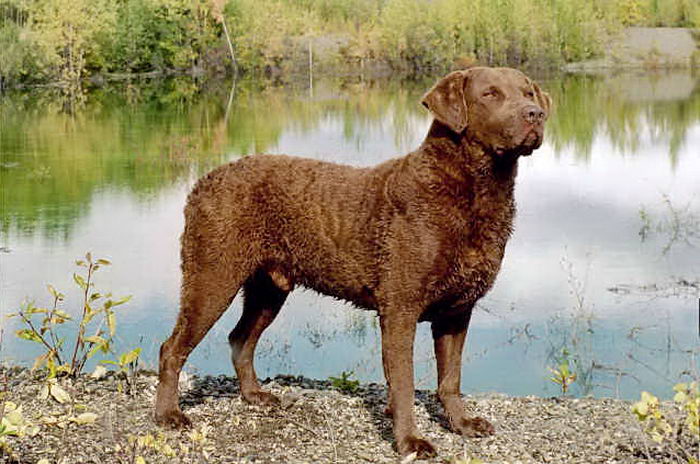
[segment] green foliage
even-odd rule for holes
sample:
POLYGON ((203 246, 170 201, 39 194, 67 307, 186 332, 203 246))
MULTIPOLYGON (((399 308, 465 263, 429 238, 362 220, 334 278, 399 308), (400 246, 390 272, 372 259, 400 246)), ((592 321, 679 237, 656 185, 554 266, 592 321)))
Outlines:
POLYGON ((139 72, 191 68, 199 66, 204 57, 219 46, 221 33, 219 24, 212 17, 210 2, 205 0, 1 0, 0 8, 0 45, 8 44, 0 62, 0 75, 9 82, 58 81, 65 85, 73 85, 94 72, 139 72))
POLYGON ((664 412, 658 398, 649 392, 643 391, 640 400, 632 405, 631 410, 643 426, 644 430, 654 442, 666 445, 680 461, 677 462, 697 463, 697 458, 692 455, 692 442, 697 449, 697 438, 700 434, 700 390, 696 381, 691 383, 680 383, 674 386, 675 395, 673 400, 675 409, 680 413, 680 420, 670 419, 668 414, 664 412))
POLYGON ((572 371, 568 357, 564 357, 557 367, 549 367, 548 369, 554 375, 549 379, 560 386, 563 396, 567 393, 571 384, 575 382, 577 378, 577 374, 572 371))
POLYGON ((41 80, 45 73, 46 64, 38 57, 34 56, 35 42, 32 37, 28 34, 28 27, 11 22, 0 23, 0 49, 3 51, 0 54, 0 78, 6 81, 5 83, 10 85, 19 82, 27 82, 31 83, 41 80))
MULTIPOLYGON (((63 303, 65 295, 59 292, 51 285, 46 286, 53 300, 50 307, 38 307, 32 302, 25 302, 19 311, 8 316, 21 319, 26 327, 15 332, 19 338, 38 344, 43 347, 43 353, 36 358, 33 369, 47 367, 47 382, 45 386, 45 397, 51 396, 63 404, 67 399, 66 394, 55 381, 55 377, 60 374, 66 374, 73 377, 79 376, 88 360, 100 352, 104 354, 112 352, 113 339, 116 332, 116 317, 115 308, 129 301, 130 296, 113 300, 111 293, 103 294, 95 290, 93 276, 100 268, 111 264, 107 259, 94 259, 89 251, 84 258, 76 261, 77 266, 84 269, 84 273, 73 273, 73 279, 83 295, 79 319, 74 319, 66 312, 59 308, 59 304, 63 303), (72 346, 65 346, 67 332, 75 335, 75 340, 72 346), (73 330, 62 329, 66 323, 73 323, 73 330)), ((136 359, 128 353, 124 358, 127 364, 136 359)))
POLYGON ((348 45, 340 53, 352 65, 358 57, 363 64, 368 58, 384 61, 402 69, 447 68, 455 61, 477 59, 488 64, 551 64, 588 58, 602 51, 606 34, 621 26, 671 26, 700 27, 700 3, 692 0, 298 0, 0 0, 0 74, 7 84, 58 81, 69 86, 95 72, 128 73, 200 70, 228 61, 223 34, 222 19, 229 25, 237 62, 243 70, 264 70, 303 60, 310 38, 317 37, 324 41, 337 36, 348 45))
POLYGON ((105 34, 109 34, 113 27, 114 20, 116 13, 113 1, 107 0, 45 0, 26 3, 32 34, 35 38, 39 57, 48 64, 52 76, 65 83, 74 85, 88 74, 88 70, 100 68, 103 60, 100 37, 105 34))
POLYGON ((104 36, 105 58, 105 67, 112 72, 143 72, 190 68, 199 66, 205 55, 218 44, 220 33, 219 27, 213 17, 209 2, 205 0, 122 0, 116 11, 114 27, 109 35, 104 36))
POLYGON ((354 375, 354 371, 342 371, 339 377, 330 376, 329 379, 331 382, 332 387, 346 393, 355 393, 359 388, 360 383, 359 380, 350 380, 354 375))
POLYGON ((317 11, 307 8, 296 2, 276 0, 230 0, 226 6, 225 13, 231 32, 232 40, 235 45, 238 62, 244 70, 263 69, 273 66, 281 66, 285 60, 289 59, 293 50, 292 40, 297 40, 312 36, 320 32, 323 26, 317 11))
POLYGON ((159 38, 165 25, 158 24, 157 19, 152 3, 146 0, 125 0, 116 19, 114 34, 107 39, 107 58, 110 70, 126 72, 134 72, 149 71, 153 69, 158 69, 164 66, 165 60, 159 45, 159 38))

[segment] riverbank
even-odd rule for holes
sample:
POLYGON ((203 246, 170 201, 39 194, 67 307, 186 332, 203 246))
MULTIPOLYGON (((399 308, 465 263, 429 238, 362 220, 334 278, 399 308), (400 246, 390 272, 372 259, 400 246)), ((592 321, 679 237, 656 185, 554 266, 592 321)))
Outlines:
POLYGON ((692 68, 700 67, 700 32, 689 28, 649 27, 631 27, 625 29, 618 35, 612 37, 603 57, 565 64, 562 69, 571 72, 587 72, 603 70, 657 69, 692 68))
POLYGON ((90 78, 99 80, 114 76, 184 74, 205 78, 243 74, 272 77, 306 72, 315 66, 318 72, 356 73, 365 76, 387 72, 415 75, 445 70, 475 63, 534 69, 551 69, 604 56, 620 32, 631 26, 687 28, 700 28, 700 4, 683 0, 637 0, 630 2, 575 0, 511 0, 507 2, 471 0, 467 9, 463 0, 211 0, 125 0, 121 2, 74 0, 68 5, 56 0, 40 2, 9 1, 0 10, 0 88, 49 84, 73 88, 90 78))
MULTIPOLYGON (((42 382, 28 370, 13 368, 0 371, 0 378, 7 379, 6 399, 21 406, 24 419, 36 429, 22 437, 6 438, 16 457, 0 454, 0 462, 47 463, 157 463, 188 462, 229 463, 275 462, 296 463, 327 463, 400 462, 393 449, 390 419, 384 416, 385 387, 377 384, 360 385, 353 393, 333 389, 330 382, 280 376, 266 382, 266 387, 282 399, 281 408, 264 408, 242 402, 236 380, 223 376, 190 379, 184 383, 183 408, 195 425, 191 431, 168 431, 160 429, 153 423, 152 414, 157 378, 151 374, 141 374, 136 379, 132 394, 127 394, 125 382, 111 373, 97 380, 86 375, 77 381, 61 380, 60 386, 69 396, 62 405, 53 398, 41 399, 42 382)), ((516 397, 494 394, 464 397, 469 412, 488 418, 496 426, 497 434, 485 439, 464 439, 448 431, 434 392, 418 391, 416 408, 419 430, 438 447, 439 457, 431 461, 445 463, 664 463, 679 462, 676 449, 665 441, 659 445, 646 436, 627 402, 610 399, 591 399, 516 397)), ((698 452, 698 441, 684 435, 682 445, 698 452)))

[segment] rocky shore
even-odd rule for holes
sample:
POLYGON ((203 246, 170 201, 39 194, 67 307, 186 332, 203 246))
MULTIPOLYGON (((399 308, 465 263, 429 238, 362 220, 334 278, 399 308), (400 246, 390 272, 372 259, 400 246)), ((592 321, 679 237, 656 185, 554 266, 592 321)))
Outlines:
MULTIPOLYGON (((236 380, 226 376, 191 378, 183 382, 183 409, 193 421, 193 429, 186 431, 162 430, 153 423, 152 415, 157 379, 154 374, 140 373, 129 385, 122 376, 110 373, 98 379, 85 376, 76 381, 60 379, 57 390, 48 392, 42 379, 24 368, 0 369, 0 379, 4 379, 5 414, 15 405, 20 407, 26 430, 19 436, 4 436, 6 451, 0 451, 0 462, 53 463, 323 463, 402 462, 392 447, 391 421, 383 414, 386 392, 383 385, 369 384, 340 391, 329 382, 282 375, 266 381, 266 387, 282 399, 281 408, 262 408, 242 402, 236 380)), ((485 417, 497 427, 496 435, 482 439, 465 439, 448 431, 434 392, 419 391, 415 397, 419 430, 438 447, 439 456, 430 462, 451 463, 679 463, 678 445, 697 455, 698 438, 685 436, 672 446, 666 442, 658 444, 649 438, 630 410, 630 403, 614 399, 513 397, 497 394, 466 396, 464 400, 470 413, 485 417)), ((402 461, 412 462, 411 455, 402 461)))

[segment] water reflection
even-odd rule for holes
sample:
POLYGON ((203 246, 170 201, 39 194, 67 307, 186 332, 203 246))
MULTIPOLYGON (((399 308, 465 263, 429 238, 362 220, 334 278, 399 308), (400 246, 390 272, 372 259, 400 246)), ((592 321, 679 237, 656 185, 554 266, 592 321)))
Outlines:
MULTIPOLYGON (((357 164, 373 164, 377 157, 370 144, 379 143, 382 156, 401 154, 419 142, 427 115, 416 101, 432 79, 428 78, 417 82, 320 83, 310 97, 306 88, 262 87, 252 81, 201 91, 190 82, 176 79, 140 87, 129 85, 110 87, 93 92, 77 113, 66 113, 59 94, 51 91, 5 96, 0 103, 2 130, 0 138, 2 194, 6 204, 1 217, 2 229, 7 233, 11 227, 30 235, 36 230, 57 238, 69 234, 72 223, 87 213, 93 193, 111 186, 147 197, 195 172, 200 172, 235 155, 269 151, 290 134, 304 136, 325 131, 329 124, 339 124, 342 130, 329 136, 342 138, 342 142, 320 144, 312 153, 357 164), (334 151, 337 145, 351 145, 349 156, 334 151)), ((548 140, 557 152, 573 146, 578 157, 590 158, 596 134, 605 134, 616 151, 635 154, 645 143, 663 143, 674 167, 681 147, 688 142, 689 131, 700 119, 699 78, 687 73, 612 76, 570 76, 548 80, 544 83, 557 105, 549 127, 548 140)))
MULTIPOLYGON (((695 336, 700 252, 698 248, 700 111, 699 77, 688 73, 664 73, 651 75, 567 76, 541 79, 556 103, 544 148, 521 163, 517 192, 519 214, 500 277, 475 317, 465 357, 464 388, 468 391, 504 391, 515 394, 556 394, 546 368, 567 356, 579 375, 574 394, 635 396, 641 388, 668 394, 668 383, 697 374, 695 336), (682 291, 648 292, 648 288, 678 288, 682 291)), ((147 365, 154 369, 158 343, 168 335, 176 315, 179 278, 178 243, 185 197, 193 181, 209 167, 251 152, 283 152, 367 166, 413 149, 422 140, 430 120, 417 101, 433 79, 420 81, 316 82, 313 93, 303 86, 266 86, 251 82, 204 89, 181 79, 144 86, 124 85, 96 90, 72 113, 51 92, 7 95, 0 102, 0 193, 2 197, 0 244, 0 265, 1 313, 11 312, 28 295, 42 302, 48 282, 67 293, 67 311, 76 311, 70 263, 89 249, 114 261, 114 268, 101 275, 101 287, 135 297, 120 315, 120 350, 142 345, 147 365)), ((295 291, 260 345, 258 374, 265 376, 286 372, 324 378, 352 369, 362 380, 382 380, 377 317, 311 292, 295 291)), ((210 373, 231 372, 226 336, 241 312, 238 300, 192 357, 188 368, 210 373)), ((418 378, 423 387, 435 384, 429 327, 420 326, 417 340, 418 378)), ((4 357, 26 361, 34 354, 24 344, 6 335, 4 357)))
POLYGON ((689 132, 700 119, 700 77, 686 72, 665 72, 651 73, 645 72, 638 74, 630 74, 594 76, 571 76, 565 79, 557 79, 547 82, 547 88, 555 98, 556 112, 550 124, 551 141, 557 151, 573 145, 578 155, 587 158, 591 156, 595 135, 604 134, 609 139, 614 149, 623 153, 634 153, 648 143, 665 144, 670 162, 675 165, 681 148, 688 142, 689 132))

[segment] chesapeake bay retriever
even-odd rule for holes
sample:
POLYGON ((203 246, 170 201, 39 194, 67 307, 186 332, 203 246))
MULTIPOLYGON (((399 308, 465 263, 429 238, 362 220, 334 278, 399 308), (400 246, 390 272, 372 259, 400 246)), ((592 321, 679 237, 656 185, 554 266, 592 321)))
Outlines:
POLYGON ((453 431, 472 437, 493 434, 494 428, 486 419, 466 416, 460 396, 461 356, 473 305, 490 289, 499 270, 515 213, 513 192, 519 156, 529 155, 541 145, 551 98, 522 73, 514 69, 478 67, 450 73, 424 95, 422 102, 435 118, 423 143, 416 151, 367 169, 287 156, 254 155, 217 168, 198 181, 187 201, 181 253, 182 266, 181 309, 172 335, 161 347, 155 416, 158 423, 176 427, 190 424, 178 406, 178 377, 185 360, 227 308, 242 286, 244 298, 242 316, 228 338, 243 398, 253 404, 277 404, 278 398, 260 388, 253 365, 254 353, 259 337, 275 318, 292 288, 302 286, 349 301, 360 307, 378 311, 381 330, 383 367, 389 391, 387 413, 391 415, 399 454, 433 455, 435 448, 418 434, 413 411, 414 397, 413 346, 417 322, 430 321, 437 363, 438 395, 453 431))

